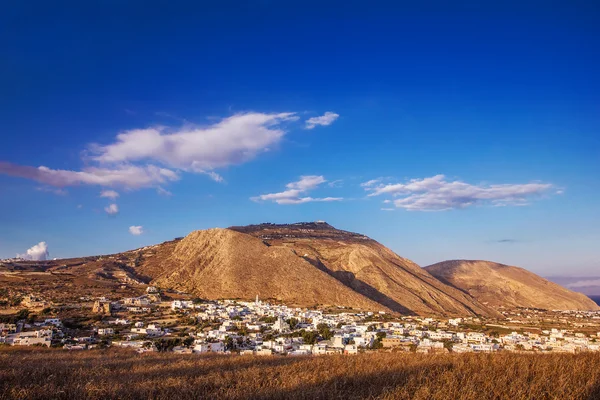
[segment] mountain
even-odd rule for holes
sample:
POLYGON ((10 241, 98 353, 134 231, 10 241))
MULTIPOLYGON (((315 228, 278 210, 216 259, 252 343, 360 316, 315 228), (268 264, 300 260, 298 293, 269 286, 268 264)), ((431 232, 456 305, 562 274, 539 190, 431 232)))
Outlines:
POLYGON ((155 284, 192 292, 202 297, 213 298, 233 297, 251 299, 257 294, 263 298, 273 298, 299 305, 325 304, 347 306, 374 310, 385 309, 408 314, 493 315, 494 312, 463 293, 440 282, 411 261, 400 257, 377 242, 363 235, 336 229, 323 222, 278 225, 266 224, 193 232, 177 244, 170 256, 162 258, 146 258, 136 270, 143 275, 151 275, 155 284))
POLYGON ((425 270, 443 282, 471 295, 481 303, 495 308, 502 307, 527 307, 545 309, 576 310, 596 310, 600 308, 595 302, 583 294, 571 291, 522 268, 485 261, 461 260, 453 260, 439 263, 426 267, 425 270))
POLYGON ((292 224, 263 224, 196 231, 183 238, 116 254, 37 262, 18 260, 0 261, 0 286, 9 289, 0 293, 0 302, 11 300, 28 293, 38 293, 58 304, 76 301, 81 297, 109 295, 114 297, 140 295, 148 284, 185 292, 207 299, 234 298, 249 300, 258 297, 300 306, 342 306, 371 311, 390 311, 411 315, 475 315, 499 317, 498 308, 520 306, 559 309, 598 309, 589 298, 556 285, 520 268, 485 262, 461 261, 446 262, 423 268, 399 255, 367 236, 334 228, 324 221, 292 224))
POLYGON ((193 232, 177 243, 170 253, 160 257, 145 257, 136 270, 139 274, 153 276, 152 283, 164 288, 174 289, 191 293, 203 298, 212 299, 226 298, 253 299, 256 295, 264 299, 273 299, 306 306, 321 304, 350 306, 374 310, 387 309, 380 304, 347 287, 333 277, 315 267, 286 247, 269 246, 259 239, 230 229, 211 229, 193 232))

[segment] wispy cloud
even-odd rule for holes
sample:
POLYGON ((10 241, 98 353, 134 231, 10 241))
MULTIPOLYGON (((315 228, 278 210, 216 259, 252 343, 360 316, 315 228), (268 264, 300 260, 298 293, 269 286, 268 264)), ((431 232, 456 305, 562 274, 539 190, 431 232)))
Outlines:
POLYGON ((364 188, 370 188, 381 183, 382 182, 382 178, 377 178, 361 183, 360 186, 364 188))
POLYGON ((38 191, 50 193, 61 196, 64 196, 68 194, 67 190, 60 188, 50 187, 46 186, 42 186, 37 188, 38 191))
POLYGON ((54 169, 44 166, 35 167, 18 165, 0 161, 0 174, 24 178, 59 188, 78 185, 95 185, 105 187, 120 187, 130 189, 161 186, 180 179, 183 172, 205 174, 215 181, 222 182, 224 178, 214 170, 249 161, 278 144, 287 132, 285 124, 299 120, 298 116, 294 112, 274 113, 262 113, 250 112, 236 114, 213 123, 207 126, 198 126, 187 123, 182 126, 173 128, 161 126, 130 130, 119 133, 113 142, 108 144, 92 144, 86 151, 86 167, 80 170, 66 170, 54 169))
POLYGON ((285 191, 260 195, 250 199, 254 201, 272 201, 278 204, 299 204, 311 202, 323 202, 340 201, 344 198, 334 197, 313 198, 305 195, 310 191, 315 189, 320 185, 327 182, 323 176, 312 175, 308 176, 301 176, 299 180, 294 182, 288 183, 285 191))
POLYGON ((309 118, 305 123, 306 129, 312 129, 318 126, 327 126, 332 124, 339 116, 339 114, 332 112, 325 112, 325 114, 321 116, 309 118))
POLYGON ((104 190, 100 192, 100 197, 105 198, 115 199, 119 197, 119 193, 113 190, 104 190))
POLYGON ((46 242, 42 241, 28 249, 25 254, 17 254, 17 257, 27 260, 40 261, 46 260, 49 256, 48 246, 46 242))
POLYGON ((578 288, 587 287, 600 286, 600 278, 596 279, 589 279, 581 280, 571 283, 569 283, 565 285, 569 288, 578 288))
POLYGON ((388 184, 384 185, 373 181, 367 182, 363 187, 370 192, 368 196, 374 196, 387 195, 400 198, 393 200, 393 204, 398 208, 419 211, 438 211, 469 207, 469 206, 489 204, 495 206, 518 205, 526 205, 529 199, 537 197, 547 193, 553 188, 552 184, 543 183, 479 185, 474 185, 459 181, 446 181, 445 175, 438 175, 422 179, 413 179, 406 183, 388 184))
POLYGON ((498 243, 510 244, 519 242, 519 240, 515 239, 502 239, 495 241, 498 243))
POLYGON ((138 236, 144 233, 143 226, 130 226, 129 229, 129 233, 135 236, 138 236))
POLYGON ((159 195, 166 196, 172 196, 172 193, 169 191, 159 186, 156 190, 159 195))
POLYGON ((119 213, 119 209, 118 205, 113 203, 108 206, 104 208, 104 210, 108 215, 113 216, 119 213))
POLYGON ((38 167, 22 166, 0 161, 0 173, 32 180, 56 187, 61 187, 81 185, 114 186, 121 186, 129 188, 134 188, 151 187, 161 183, 165 183, 179 179, 179 175, 174 171, 152 165, 141 166, 127 165, 118 166, 111 168, 91 167, 87 167, 80 171, 62 170, 57 170, 42 166, 38 167))

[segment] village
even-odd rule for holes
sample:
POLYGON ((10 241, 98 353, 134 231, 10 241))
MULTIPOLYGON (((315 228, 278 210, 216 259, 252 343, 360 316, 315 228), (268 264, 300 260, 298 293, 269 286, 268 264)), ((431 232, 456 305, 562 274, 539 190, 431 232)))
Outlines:
POLYGON ((205 301, 180 292, 176 298, 166 301, 158 288, 149 285, 144 296, 116 299, 102 297, 93 299, 82 297, 78 305, 68 305, 65 319, 59 318, 60 310, 51 308, 42 298, 32 295, 25 296, 21 304, 26 307, 11 317, 0 316, 0 345, 60 347, 71 350, 81 350, 111 347, 131 348, 139 352, 168 351, 179 353, 205 353, 275 355, 291 355, 355 354, 371 351, 402 351, 423 353, 452 352, 561 352, 572 353, 600 351, 600 312, 558 311, 523 309, 502 311, 506 318, 499 320, 483 320, 477 317, 443 318, 392 315, 385 312, 362 312, 341 307, 333 308, 299 308, 262 301, 257 297, 253 302, 233 300, 205 301), (67 312, 74 309, 86 312, 85 317, 74 318, 67 312), (30 311, 43 308, 40 313, 30 311))

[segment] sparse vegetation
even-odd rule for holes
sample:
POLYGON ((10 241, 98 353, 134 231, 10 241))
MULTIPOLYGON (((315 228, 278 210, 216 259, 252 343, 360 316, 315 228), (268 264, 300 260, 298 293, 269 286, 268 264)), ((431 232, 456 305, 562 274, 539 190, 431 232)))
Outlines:
POLYGON ((575 355, 560 354, 546 355, 504 354, 453 354, 375 353, 352 356, 289 357, 221 356, 180 355, 169 353, 148 353, 141 355, 134 352, 116 349, 76 352, 48 349, 20 349, 1 347, 0 352, 0 399, 38 399, 50 397, 60 399, 135 399, 139 398, 172 399, 222 398, 227 399, 355 399, 359 398, 410 399, 592 399, 600 398, 600 355, 591 353, 575 355))

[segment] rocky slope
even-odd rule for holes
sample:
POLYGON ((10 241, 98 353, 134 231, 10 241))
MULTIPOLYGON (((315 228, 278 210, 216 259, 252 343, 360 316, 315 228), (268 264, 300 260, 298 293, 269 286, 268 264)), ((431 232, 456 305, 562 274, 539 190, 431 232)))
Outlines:
POLYGON ((315 267, 286 247, 268 246, 261 240, 246 234, 227 229, 211 229, 193 232, 176 244, 170 255, 161 258, 150 257, 135 270, 145 275, 153 275, 153 284, 196 294, 200 297, 208 299, 230 298, 253 299, 256 295, 264 299, 274 299, 305 306, 320 305, 340 305, 375 310, 390 310, 385 307, 345 286, 336 279, 315 267))
POLYGON ((584 294, 574 292, 521 268, 486 261, 454 260, 439 263, 426 267, 427 272, 444 282, 471 295, 481 303, 495 308, 502 307, 526 307, 546 309, 575 310, 598 310, 600 307, 584 294))
POLYGON ((142 292, 147 284, 188 292, 207 299, 234 298, 250 300, 256 296, 301 306, 343 306, 372 311, 382 310, 421 315, 466 315, 501 316, 495 308, 521 306, 560 309, 592 309, 597 307, 587 297, 570 291, 519 268, 484 262, 446 262, 423 269, 411 261, 401 257, 379 243, 363 235, 337 229, 323 222, 278 225, 266 224, 191 232, 187 237, 117 254, 38 262, 0 262, 0 287, 5 286, 18 293, 43 293, 58 302, 76 299, 82 296, 98 296, 109 292, 124 296, 142 292))
POLYGON ((324 222, 284 225, 265 224, 243 227, 230 228, 263 239, 267 244, 292 249, 296 254, 354 290, 396 311, 411 314, 449 314, 466 315, 470 314, 491 315, 492 311, 458 290, 443 284, 410 260, 404 259, 377 242, 363 235, 336 229, 324 222))
POLYGON ((472 315, 496 315, 494 312, 458 290, 440 282, 414 263, 398 256, 380 244, 364 235, 338 230, 323 222, 283 225, 265 224, 194 232, 176 244, 170 255, 145 257, 135 271, 142 276, 151 276, 154 283, 163 287, 188 291, 205 298, 233 298, 252 299, 256 294, 263 298, 273 298, 297 305, 338 305, 371 310, 390 310, 407 314, 472 315))

